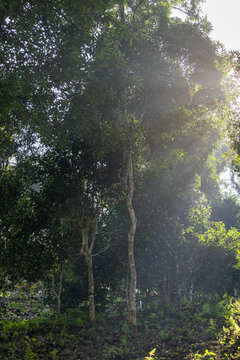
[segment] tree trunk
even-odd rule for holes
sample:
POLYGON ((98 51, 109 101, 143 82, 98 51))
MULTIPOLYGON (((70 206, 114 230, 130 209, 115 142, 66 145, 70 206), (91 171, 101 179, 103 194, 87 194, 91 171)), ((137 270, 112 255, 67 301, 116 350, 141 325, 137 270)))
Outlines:
POLYGON ((126 293, 126 302, 128 313, 129 311, 129 263, 128 261, 127 268, 125 281, 126 293))
POLYGON ((96 211, 94 218, 90 222, 89 218, 86 225, 86 227, 82 226, 82 244, 80 254, 80 255, 84 255, 87 266, 88 272, 88 289, 89 309, 89 318, 91 322, 95 322, 95 310, 94 291, 94 287, 93 264, 93 257, 92 252, 94 245, 97 231, 98 217, 98 212, 96 211), (89 246, 89 227, 91 222, 92 222, 92 232, 89 246))
POLYGON ((63 289, 63 280, 64 268, 64 264, 63 266, 62 264, 61 269, 59 276, 59 285, 58 290, 59 291, 55 290, 55 284, 54 273, 52 276, 52 291, 55 296, 57 299, 57 316, 59 319, 61 312, 61 297, 63 289))
POLYGON ((92 256, 88 256, 86 259, 88 270, 88 286, 89 304, 89 317, 91 322, 95 322, 95 312, 94 293, 94 282, 93 271, 93 267, 92 256))
POLYGON ((129 320, 133 335, 135 336, 137 333, 136 310, 136 286, 137 280, 135 264, 134 251, 134 241, 136 229, 136 219, 134 210, 132 205, 133 193, 134 189, 133 172, 133 168, 132 155, 130 152, 128 160, 127 177, 128 182, 127 195, 127 206, 129 214, 131 221, 131 226, 130 230, 128 234, 128 257, 130 273, 129 301, 129 320))
MULTIPOLYGON (((128 155, 127 172, 127 206, 131 222, 131 226, 128 235, 128 260, 130 272, 130 276, 129 297, 128 301, 129 321, 133 336, 137 336, 136 306, 136 286, 137 280, 135 263, 134 252, 134 243, 136 228, 136 218, 132 203, 134 189, 133 170, 133 163, 132 156, 131 147, 128 155)), ((125 25, 125 17, 124 0, 121 0, 120 5, 120 15, 121 23, 125 25)), ((123 39, 122 45, 124 53, 125 51, 125 41, 123 39)), ((125 115, 127 121, 127 112, 125 107, 125 115)), ((124 94, 127 99, 126 89, 124 94)))
POLYGON ((63 268, 60 274, 59 285, 59 289, 57 299, 57 316, 60 317, 61 311, 61 299, 62 289, 63 285, 62 287, 63 277, 63 270, 64 272, 63 268))
POLYGON ((120 4, 120 15, 121 23, 124 24, 125 24, 125 16, 124 5, 124 1, 122 0, 120 4))
POLYGON ((166 271, 164 271, 163 284, 163 303, 165 308, 167 308, 169 306, 170 294, 169 286, 170 288, 168 276, 166 271))

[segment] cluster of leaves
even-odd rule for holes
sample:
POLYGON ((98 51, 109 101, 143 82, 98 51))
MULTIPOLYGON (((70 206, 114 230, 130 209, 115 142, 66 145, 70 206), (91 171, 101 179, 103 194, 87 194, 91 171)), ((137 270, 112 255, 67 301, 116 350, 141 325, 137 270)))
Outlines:
POLYGON ((226 319, 225 324, 222 329, 218 334, 217 341, 218 342, 212 343, 211 347, 212 351, 207 350, 203 350, 194 354, 191 354, 189 358, 192 359, 207 359, 211 360, 232 359, 237 359, 239 356, 239 334, 240 330, 239 325, 240 318, 239 317, 239 301, 234 300, 230 298, 225 307, 225 315, 226 319))
POLYGON ((52 312, 49 306, 46 302, 46 293, 45 295, 43 287, 38 284, 35 286, 29 287, 29 290, 24 289, 24 283, 14 288, 1 294, 0 297, 1 308, 0 311, 0 319, 13 319, 25 320, 40 317, 44 318, 52 315, 52 312))

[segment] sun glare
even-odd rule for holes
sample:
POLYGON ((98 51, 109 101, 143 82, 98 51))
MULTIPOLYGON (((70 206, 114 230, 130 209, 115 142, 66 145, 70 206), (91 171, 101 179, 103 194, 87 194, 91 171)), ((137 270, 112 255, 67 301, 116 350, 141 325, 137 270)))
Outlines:
POLYGON ((215 40, 219 41, 229 50, 240 50, 240 24, 239 20, 240 6, 240 0, 228 0, 227 2, 223 0, 207 0, 202 6, 203 14, 206 14, 213 27, 213 32, 212 30, 211 37, 215 40))

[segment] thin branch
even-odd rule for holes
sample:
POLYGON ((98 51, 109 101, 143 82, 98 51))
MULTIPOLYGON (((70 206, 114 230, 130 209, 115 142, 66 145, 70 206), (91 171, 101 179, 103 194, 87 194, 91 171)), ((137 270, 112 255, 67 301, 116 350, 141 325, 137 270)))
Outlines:
POLYGON ((80 251, 80 255, 82 255, 87 256, 88 254, 88 233, 89 229, 88 227, 84 227, 81 229, 82 235, 82 242, 80 251))
POLYGON ((101 249, 96 253, 92 255, 92 257, 97 256, 106 251, 110 247, 111 235, 110 233, 109 235, 108 242, 106 246, 101 249))
POLYGON ((55 283, 54 278, 54 274, 52 274, 52 291, 55 296, 58 297, 58 295, 55 289, 55 283))
POLYGON ((90 247, 89 249, 91 255, 94 246, 96 237, 98 222, 98 218, 99 212, 97 208, 94 218, 93 225, 92 234, 90 247))
POLYGON ((133 12, 133 16, 132 17, 133 21, 134 21, 137 10, 142 4, 145 0, 141 0, 134 10, 133 12))
POLYGON ((80 257, 79 253, 78 255, 77 253, 76 256, 70 256, 69 259, 70 259, 72 263, 76 263, 76 262, 80 257))
POLYGON ((63 284, 63 280, 64 266, 62 266, 62 269, 60 273, 59 285, 58 298, 60 298, 62 291, 63 284))
POLYGON ((60 16, 61 16, 66 20, 70 22, 71 22, 71 19, 66 16, 59 11, 48 3, 48 4, 44 2, 46 1, 41 0, 37 0, 47 7, 51 8, 56 13, 60 16))
POLYGON ((180 8, 173 6, 173 9, 180 11, 187 15, 189 15, 189 12, 187 12, 184 10, 180 8))

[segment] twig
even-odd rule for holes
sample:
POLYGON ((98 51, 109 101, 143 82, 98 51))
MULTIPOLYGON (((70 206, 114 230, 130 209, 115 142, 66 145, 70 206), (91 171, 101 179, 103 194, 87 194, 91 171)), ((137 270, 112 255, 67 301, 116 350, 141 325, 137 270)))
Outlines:
POLYGON ((133 13, 133 18, 132 16, 133 20, 134 21, 137 9, 140 7, 145 0, 141 0, 134 10, 133 13))
POLYGON ((45 5, 45 6, 50 8, 54 11, 59 15, 61 16, 66 20, 70 22, 71 22, 71 19, 70 19, 59 11, 49 4, 47 4, 42 0, 37 0, 40 2, 45 5))
POLYGON ((110 233, 108 238, 108 242, 106 246, 101 249, 96 253, 91 256, 95 257, 93 256, 97 256, 99 255, 107 250, 108 250, 108 249, 110 246, 111 237, 111 233, 110 233))
POLYGON ((173 9, 180 11, 186 14, 187 15, 189 15, 189 12, 187 12, 184 10, 180 8, 173 6, 173 9))

